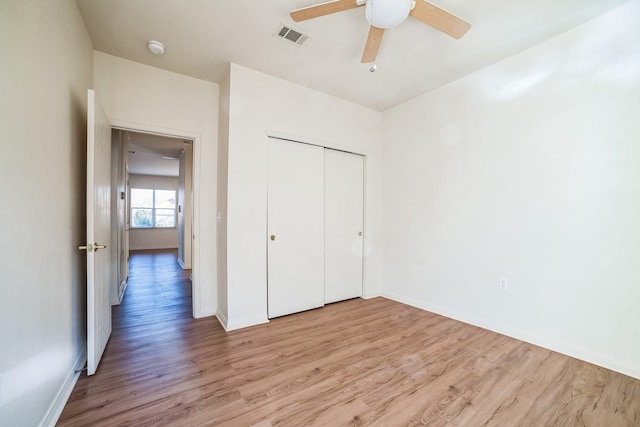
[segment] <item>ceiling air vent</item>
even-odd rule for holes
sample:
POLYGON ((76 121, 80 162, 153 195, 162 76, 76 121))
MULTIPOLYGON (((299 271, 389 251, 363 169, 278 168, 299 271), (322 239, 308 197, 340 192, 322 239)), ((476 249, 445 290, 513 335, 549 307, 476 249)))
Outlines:
POLYGON ((286 40, 298 46, 303 46, 311 37, 296 30, 285 24, 281 24, 277 31, 274 35, 274 37, 286 40))

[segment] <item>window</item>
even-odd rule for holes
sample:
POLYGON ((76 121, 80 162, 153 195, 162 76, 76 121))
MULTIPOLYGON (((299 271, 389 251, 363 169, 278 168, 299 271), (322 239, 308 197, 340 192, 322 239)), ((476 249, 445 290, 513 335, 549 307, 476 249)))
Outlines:
POLYGON ((172 228, 176 226, 176 191, 172 190, 146 189, 131 188, 131 228, 172 228))

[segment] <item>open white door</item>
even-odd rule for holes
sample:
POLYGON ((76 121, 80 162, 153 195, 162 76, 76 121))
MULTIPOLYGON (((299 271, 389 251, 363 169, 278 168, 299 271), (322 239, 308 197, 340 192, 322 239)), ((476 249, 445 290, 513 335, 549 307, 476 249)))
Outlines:
POLYGON ((88 89, 87 146, 87 245, 79 247, 87 251, 87 374, 91 376, 95 373, 111 332, 111 311, 109 287, 110 281, 110 251, 104 250, 110 238, 110 185, 111 131, 110 123, 96 101, 94 91, 88 89))

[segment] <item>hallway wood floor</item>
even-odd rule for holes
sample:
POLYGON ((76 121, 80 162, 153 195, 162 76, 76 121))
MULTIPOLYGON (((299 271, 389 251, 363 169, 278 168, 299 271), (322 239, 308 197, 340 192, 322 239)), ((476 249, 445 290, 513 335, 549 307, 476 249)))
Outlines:
POLYGON ((225 333, 215 318, 192 319, 189 275, 178 267, 175 251, 132 255, 129 288, 122 304, 113 310, 113 332, 96 376, 81 376, 59 420, 59 426, 320 426, 361 425, 392 426, 419 425, 439 426, 640 426, 640 381, 513 339, 382 298, 350 300, 307 312, 276 319, 267 324, 225 333))

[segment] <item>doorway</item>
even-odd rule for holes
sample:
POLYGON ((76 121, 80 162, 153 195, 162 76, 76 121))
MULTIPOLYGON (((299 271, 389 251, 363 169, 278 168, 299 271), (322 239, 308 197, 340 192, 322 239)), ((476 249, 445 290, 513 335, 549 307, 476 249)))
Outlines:
MULTIPOLYGON (((194 140, 186 137, 164 135, 131 129, 114 128, 112 136, 112 201, 112 220, 115 225, 112 238, 112 251, 115 261, 114 272, 119 280, 112 281, 118 287, 113 293, 113 304, 119 304, 122 300, 127 284, 130 255, 142 251, 162 251, 176 254, 175 260, 191 279, 192 260, 195 254, 193 242, 194 212, 193 206, 194 200, 193 182, 194 168, 194 140)), ((197 294, 196 283, 192 282, 194 298, 197 294)))

